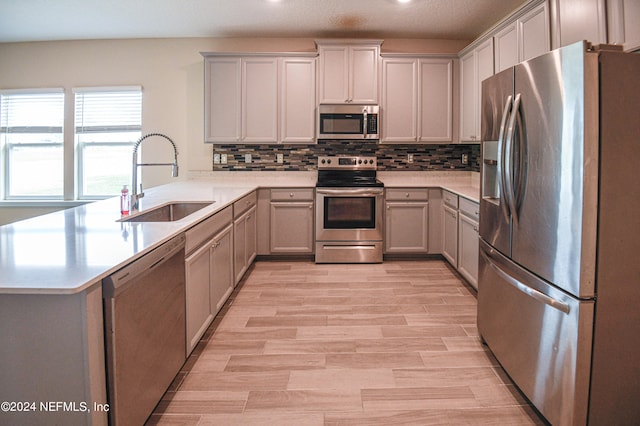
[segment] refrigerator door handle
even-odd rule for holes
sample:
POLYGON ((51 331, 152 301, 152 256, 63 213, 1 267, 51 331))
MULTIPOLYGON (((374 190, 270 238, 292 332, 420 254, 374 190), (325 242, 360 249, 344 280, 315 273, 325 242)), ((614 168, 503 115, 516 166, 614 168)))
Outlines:
POLYGON ((480 254, 487 260, 489 266, 508 283, 518 290, 536 300, 552 307, 568 315, 570 311, 570 306, 567 304, 544 294, 522 283, 513 277, 497 265, 491 257, 491 255, 486 253, 483 249, 480 254))
POLYGON ((506 126, 512 104, 513 97, 510 94, 507 98, 503 112, 500 127, 498 141, 498 151, 500 154, 500 160, 497 166, 497 172, 500 177, 500 192, 499 190, 500 205, 506 220, 509 221, 509 211, 505 195, 506 185, 504 172, 505 168, 505 134, 506 126))
POLYGON ((519 92, 515 97, 512 111, 507 130, 506 142, 504 160, 505 167, 504 178, 506 186, 505 197, 515 225, 518 225, 518 214, 515 202, 514 179, 512 174, 513 170, 512 163, 513 159, 514 141, 515 125, 521 101, 521 95, 519 92))

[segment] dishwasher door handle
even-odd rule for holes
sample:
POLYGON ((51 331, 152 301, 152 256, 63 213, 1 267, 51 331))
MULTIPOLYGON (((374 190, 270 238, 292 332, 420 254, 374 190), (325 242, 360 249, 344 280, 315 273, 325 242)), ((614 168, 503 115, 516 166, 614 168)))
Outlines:
POLYGON ((135 279, 144 275, 162 264, 176 253, 185 248, 185 235, 181 234, 148 253, 103 280, 103 298, 113 298, 116 292, 122 291, 127 284, 135 279))

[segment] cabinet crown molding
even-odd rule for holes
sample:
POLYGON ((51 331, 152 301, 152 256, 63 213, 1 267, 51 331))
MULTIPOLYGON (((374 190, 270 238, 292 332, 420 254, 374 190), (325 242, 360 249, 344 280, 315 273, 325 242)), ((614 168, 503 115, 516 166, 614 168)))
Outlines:
POLYGON ((319 52, 313 51, 308 52, 200 52, 201 56, 205 58, 212 57, 303 57, 307 58, 312 57, 317 57, 319 52))
POLYGON ((323 45, 377 45, 379 46, 383 44, 384 40, 374 39, 317 39, 313 41, 315 42, 316 46, 323 45))

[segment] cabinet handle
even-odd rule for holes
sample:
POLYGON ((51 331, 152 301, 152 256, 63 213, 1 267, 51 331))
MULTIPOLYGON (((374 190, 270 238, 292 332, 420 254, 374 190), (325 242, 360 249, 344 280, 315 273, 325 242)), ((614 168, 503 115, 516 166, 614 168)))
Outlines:
POLYGON ((477 226, 475 226, 473 227, 474 231, 478 232, 479 230, 477 226))

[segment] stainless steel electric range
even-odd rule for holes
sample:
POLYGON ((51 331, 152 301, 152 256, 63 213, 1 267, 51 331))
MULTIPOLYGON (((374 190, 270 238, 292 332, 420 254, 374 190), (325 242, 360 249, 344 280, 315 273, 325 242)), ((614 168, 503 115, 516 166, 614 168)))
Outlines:
POLYGON ((318 157, 318 180, 316 186, 316 234, 315 259, 316 263, 381 263, 383 256, 383 183, 376 178, 377 161, 375 157, 343 156, 318 157))

